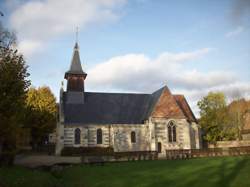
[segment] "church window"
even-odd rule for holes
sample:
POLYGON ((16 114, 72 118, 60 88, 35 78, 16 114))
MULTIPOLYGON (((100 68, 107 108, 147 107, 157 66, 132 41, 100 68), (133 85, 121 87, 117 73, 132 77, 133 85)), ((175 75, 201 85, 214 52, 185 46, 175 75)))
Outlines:
POLYGON ((173 138, 173 142, 176 142, 176 126, 172 126, 173 138))
POLYGON ((80 144, 81 136, 81 132, 79 128, 75 129, 75 133, 74 131, 75 137, 75 144, 80 144))
POLYGON ((176 142, 176 125, 171 121, 170 121, 167 128, 168 130, 168 138, 169 142, 176 142))
POLYGON ((136 135, 135 131, 132 131, 131 134, 131 143, 136 143, 136 135))
POLYGON ((170 126, 168 126, 168 138, 169 142, 172 142, 172 127, 170 126))
POLYGON ((102 144, 102 130, 101 129, 97 129, 97 144, 102 144))

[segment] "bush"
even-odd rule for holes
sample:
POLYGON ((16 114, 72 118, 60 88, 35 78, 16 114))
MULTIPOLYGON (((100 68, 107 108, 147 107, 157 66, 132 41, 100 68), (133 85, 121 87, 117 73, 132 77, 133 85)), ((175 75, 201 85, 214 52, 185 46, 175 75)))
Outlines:
POLYGON ((109 156, 114 154, 114 151, 112 147, 77 147, 79 148, 73 147, 64 147, 61 153, 62 156, 84 156, 109 156))

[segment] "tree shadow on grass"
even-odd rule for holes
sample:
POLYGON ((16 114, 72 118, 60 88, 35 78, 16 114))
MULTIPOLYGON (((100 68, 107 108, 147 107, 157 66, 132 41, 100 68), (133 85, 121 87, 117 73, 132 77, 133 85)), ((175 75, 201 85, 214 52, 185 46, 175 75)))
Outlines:
POLYGON ((219 171, 220 179, 217 184, 217 186, 221 186, 221 187, 225 186, 226 187, 230 186, 237 176, 238 175, 242 172, 239 172, 243 169, 247 161, 247 160, 243 158, 242 160, 238 161, 237 162, 233 168, 227 168, 228 163, 224 160, 223 161, 221 164, 219 171), (228 169, 232 170, 229 173, 230 174, 225 174, 229 172, 228 171, 228 169))
POLYGON ((174 178, 161 178, 161 180, 157 181, 151 181, 151 184, 146 185, 149 187, 158 186, 167 186, 184 187, 189 186, 198 187, 202 186, 207 187, 213 186, 214 187, 225 187, 232 186, 232 184, 237 187, 238 184, 235 184, 235 180, 245 168, 247 164, 250 160, 246 158, 236 159, 231 160, 230 158, 220 158, 215 162, 210 165, 206 164, 201 167, 194 166, 193 168, 190 168, 190 171, 181 172, 173 169, 173 174, 174 172, 176 176, 171 176, 174 178))

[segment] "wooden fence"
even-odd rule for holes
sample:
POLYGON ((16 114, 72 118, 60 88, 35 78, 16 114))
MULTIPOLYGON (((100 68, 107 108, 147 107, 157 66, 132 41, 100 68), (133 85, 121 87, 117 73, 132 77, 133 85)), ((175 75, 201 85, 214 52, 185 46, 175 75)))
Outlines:
POLYGON ((246 155, 250 155, 250 146, 245 146, 247 147, 239 147, 221 148, 217 148, 199 149, 191 149, 173 150, 166 150, 166 158, 169 159, 186 159, 191 158, 206 157, 225 156, 235 156, 246 155))
POLYGON ((103 162, 113 162, 128 161, 132 161, 149 160, 157 160, 158 158, 158 153, 155 151, 137 151, 135 152, 114 152, 111 154, 98 154, 100 155, 95 154, 91 154, 81 155, 82 161, 84 163, 88 163, 90 158, 98 158, 103 160, 103 162))

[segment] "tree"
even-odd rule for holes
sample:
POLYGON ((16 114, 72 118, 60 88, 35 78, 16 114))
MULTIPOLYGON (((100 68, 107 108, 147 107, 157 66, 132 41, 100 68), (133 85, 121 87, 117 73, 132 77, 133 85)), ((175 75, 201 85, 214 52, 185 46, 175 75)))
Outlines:
POLYGON ((27 124, 26 126, 31 129, 31 133, 33 148, 35 148, 38 144, 42 144, 48 133, 52 133, 55 129, 56 125, 56 113, 57 115, 56 99, 49 87, 40 87, 37 89, 33 87, 31 88, 30 88, 27 94, 26 104, 27 108, 27 124))
POLYGON ((248 102, 244 99, 234 99, 228 106, 228 114, 230 118, 230 124, 235 130, 237 139, 240 140, 242 139, 241 132, 243 128, 245 122, 244 117, 244 116, 248 111, 250 108, 250 102, 248 102))
POLYGON ((27 80, 29 74, 27 71, 28 67, 22 56, 23 55, 18 54, 17 50, 15 47, 15 35, 3 27, 0 22, 0 99, 0 155, 2 150, 2 155, 0 161, 7 158, 6 162, 10 164, 12 163, 15 154, 16 146, 16 139, 23 123, 23 119, 25 108, 25 102, 26 92, 30 84, 30 80, 27 80))
POLYGON ((226 103, 224 94, 219 92, 217 93, 210 92, 207 96, 203 98, 198 102, 198 106, 200 110, 200 118, 199 122, 202 128, 205 132, 205 134, 204 138, 209 142, 214 142, 216 141, 225 139, 226 136, 227 138, 227 134, 225 131, 225 124, 227 124, 228 120, 226 110, 226 103))

